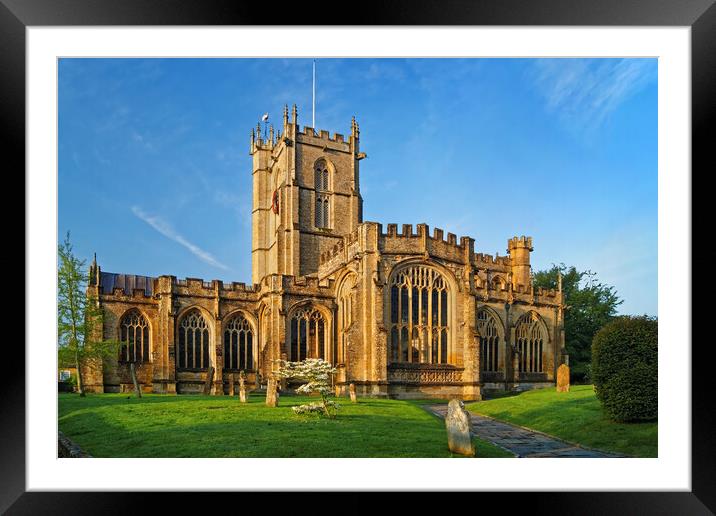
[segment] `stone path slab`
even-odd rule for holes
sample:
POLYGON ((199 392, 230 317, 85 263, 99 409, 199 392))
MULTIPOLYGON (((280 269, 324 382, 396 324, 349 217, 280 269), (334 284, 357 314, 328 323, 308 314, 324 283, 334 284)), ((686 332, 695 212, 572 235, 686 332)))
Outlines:
MULTIPOLYGON (((489 442, 514 454, 518 457, 540 458, 547 457, 576 457, 599 458, 626 457, 622 455, 581 447, 552 436, 539 432, 496 420, 488 417, 471 413, 471 432, 477 437, 489 442)), ((444 419, 447 411, 447 404, 437 404, 423 407, 428 411, 444 419)))

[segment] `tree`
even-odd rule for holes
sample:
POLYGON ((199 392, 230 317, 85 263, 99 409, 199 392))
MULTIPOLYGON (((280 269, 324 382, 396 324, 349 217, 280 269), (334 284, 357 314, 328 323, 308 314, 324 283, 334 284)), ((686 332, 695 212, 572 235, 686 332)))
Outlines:
POLYGON ((96 298, 88 295, 86 290, 89 273, 84 269, 85 261, 74 257, 69 231, 64 241, 58 247, 59 262, 58 271, 58 360, 60 364, 73 364, 77 371, 77 389, 81 397, 85 396, 83 379, 81 366, 91 360, 101 360, 117 353, 119 342, 102 338, 103 311, 96 298))
POLYGON ((571 374, 575 381, 589 380, 588 376, 591 362, 591 346, 595 333, 616 316, 617 307, 623 302, 618 296, 614 288, 598 281, 596 273, 589 271, 579 271, 573 266, 560 265, 554 265, 549 269, 536 272, 534 276, 534 287, 558 289, 558 275, 562 274, 562 289, 566 307, 564 327, 565 331, 565 346, 570 358, 571 374))
POLYGON ((320 394, 321 402, 302 405, 291 407, 296 414, 313 413, 323 414, 330 418, 334 418, 336 409, 340 407, 335 401, 329 400, 328 396, 332 393, 331 378, 337 371, 330 363, 322 359, 314 359, 310 358, 300 362, 290 362, 282 361, 277 376, 288 379, 295 379, 304 382, 295 392, 308 395, 315 393, 320 394))
POLYGON ((657 419, 658 413, 658 322, 656 318, 645 316, 640 317, 622 316, 616 318, 598 331, 593 340, 592 349, 592 370, 596 394, 609 418, 619 422, 651 421, 657 419))

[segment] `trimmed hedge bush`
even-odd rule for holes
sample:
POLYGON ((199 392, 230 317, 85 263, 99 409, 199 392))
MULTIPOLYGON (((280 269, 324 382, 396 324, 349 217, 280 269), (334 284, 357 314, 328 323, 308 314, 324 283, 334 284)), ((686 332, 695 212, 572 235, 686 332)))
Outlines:
POLYGON ((591 372, 596 394, 609 418, 618 422, 632 422, 656 420, 658 415, 658 391, 657 387, 658 371, 657 353, 658 349, 658 322, 655 318, 622 316, 607 324, 597 332, 592 343, 592 361, 591 372))

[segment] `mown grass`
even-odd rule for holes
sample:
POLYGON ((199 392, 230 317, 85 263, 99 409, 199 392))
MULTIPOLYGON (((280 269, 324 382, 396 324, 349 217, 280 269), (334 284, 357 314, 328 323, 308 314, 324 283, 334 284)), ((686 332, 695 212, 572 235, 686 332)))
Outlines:
POLYGON ((557 393, 555 387, 524 392, 516 396, 498 398, 467 404, 466 408, 472 412, 540 431, 587 447, 616 452, 635 457, 658 457, 658 422, 640 423, 617 423, 610 420, 604 415, 591 385, 573 385, 568 393, 557 393))
MULTIPOLYGON (((422 409, 420 405, 428 402, 362 398, 355 404, 343 399, 336 419, 295 415, 289 407, 309 401, 304 397, 283 396, 277 408, 268 408, 262 395, 249 395, 249 403, 241 404, 236 397, 145 395, 140 399, 124 394, 79 395, 62 393, 59 397, 59 429, 95 457, 360 457, 450 457, 444 421, 422 409)), ((477 457, 508 457, 513 455, 489 443, 476 439, 477 457)))

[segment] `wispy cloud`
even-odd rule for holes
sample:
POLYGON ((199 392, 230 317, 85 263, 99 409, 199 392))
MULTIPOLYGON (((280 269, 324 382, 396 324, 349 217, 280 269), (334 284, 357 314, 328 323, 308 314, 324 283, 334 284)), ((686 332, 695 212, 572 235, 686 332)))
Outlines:
POLYGON ((537 91, 544 97, 547 110, 556 114, 572 129, 587 132, 593 131, 603 124, 607 117, 628 98, 639 91, 656 78, 656 66, 652 59, 537 59, 531 71, 537 91))
POLYGON ((167 222, 157 216, 152 216, 146 213, 140 207, 134 206, 131 209, 135 216, 136 216, 164 236, 174 241, 187 248, 193 254, 206 263, 223 270, 231 270, 226 266, 218 261, 208 252, 202 249, 196 245, 190 242, 180 234, 167 222))

